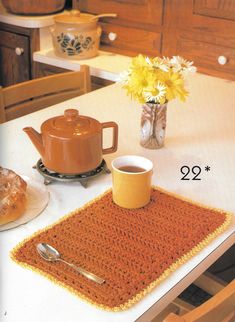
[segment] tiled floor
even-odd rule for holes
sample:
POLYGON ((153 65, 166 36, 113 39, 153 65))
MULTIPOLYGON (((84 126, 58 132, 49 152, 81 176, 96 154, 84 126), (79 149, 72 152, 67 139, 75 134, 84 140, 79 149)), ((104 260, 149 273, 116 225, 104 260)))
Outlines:
POLYGON ((196 307, 201 305, 203 303, 212 297, 212 296, 200 288, 193 284, 191 284, 188 288, 179 295, 179 298, 196 307))
POLYGON ((208 270, 209 272, 216 275, 220 278, 229 283, 230 282, 234 279, 235 279, 235 245, 233 245, 228 251, 211 266, 208 270))

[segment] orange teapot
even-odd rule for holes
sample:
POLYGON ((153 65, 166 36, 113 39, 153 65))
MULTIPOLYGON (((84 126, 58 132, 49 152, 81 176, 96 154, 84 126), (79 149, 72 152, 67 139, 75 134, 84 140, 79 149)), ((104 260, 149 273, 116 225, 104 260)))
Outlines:
POLYGON ((114 122, 106 122, 102 123, 90 117, 80 115, 77 109, 66 109, 64 115, 51 118, 42 123, 41 128, 41 134, 39 133, 31 127, 27 127, 23 129, 37 149, 41 156, 43 164, 50 170, 63 174, 78 174, 90 171, 94 169, 100 165, 102 161, 102 155, 112 153, 117 150, 118 138, 118 125, 114 122), (113 128, 113 135, 112 146, 108 148, 103 148, 103 128, 113 128))

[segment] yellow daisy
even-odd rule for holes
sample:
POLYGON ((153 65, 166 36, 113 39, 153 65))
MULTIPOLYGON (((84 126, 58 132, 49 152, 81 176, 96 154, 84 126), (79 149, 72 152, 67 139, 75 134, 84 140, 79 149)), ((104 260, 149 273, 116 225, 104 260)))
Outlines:
POLYGON ((130 66, 130 69, 136 69, 144 67, 149 67, 150 64, 149 63, 150 60, 146 59, 146 57, 144 55, 140 54, 139 55, 133 58, 130 66))
POLYGON ((180 74, 172 71, 171 69, 168 73, 162 73, 162 80, 161 78, 162 83, 166 86, 166 97, 167 101, 169 101, 175 98, 179 98, 181 101, 185 101, 186 98, 188 94, 184 87, 184 82, 180 74))
POLYGON ((126 89, 128 94, 133 98, 137 99, 140 103, 144 103, 146 100, 144 94, 146 91, 150 91, 154 90, 154 87, 157 81, 156 76, 153 72, 149 71, 149 69, 145 67, 141 68, 139 68, 133 71, 131 75, 129 76, 128 83, 124 85, 125 90, 126 89))

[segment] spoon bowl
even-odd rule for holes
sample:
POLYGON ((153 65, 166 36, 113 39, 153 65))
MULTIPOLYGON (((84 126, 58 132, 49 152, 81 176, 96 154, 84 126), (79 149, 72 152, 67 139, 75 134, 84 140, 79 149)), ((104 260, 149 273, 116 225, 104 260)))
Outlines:
POLYGON ((105 281, 105 280, 90 272, 81 267, 80 267, 68 262, 61 258, 61 255, 58 250, 51 246, 51 245, 44 243, 39 243, 36 247, 38 253, 43 259, 47 261, 52 262, 60 261, 67 265, 71 267, 79 273, 89 279, 99 284, 103 284, 105 281))
POLYGON ((57 261, 60 257, 60 254, 56 249, 49 245, 45 243, 41 243, 37 245, 37 250, 40 256, 44 259, 51 262, 57 261))

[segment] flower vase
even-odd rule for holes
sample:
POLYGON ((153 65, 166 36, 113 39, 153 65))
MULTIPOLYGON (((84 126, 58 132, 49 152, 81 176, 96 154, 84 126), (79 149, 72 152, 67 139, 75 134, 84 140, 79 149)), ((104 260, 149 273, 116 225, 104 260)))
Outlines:
POLYGON ((161 148, 164 144, 166 124, 166 119, 167 103, 164 104, 146 103, 142 105, 141 124, 140 144, 144 147, 150 149, 156 149, 161 148))

